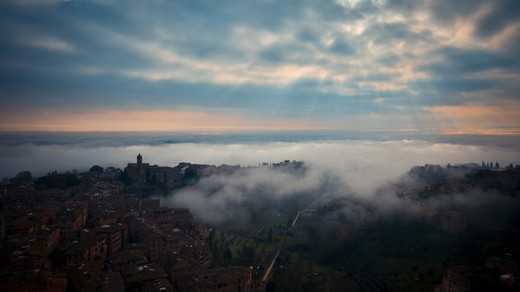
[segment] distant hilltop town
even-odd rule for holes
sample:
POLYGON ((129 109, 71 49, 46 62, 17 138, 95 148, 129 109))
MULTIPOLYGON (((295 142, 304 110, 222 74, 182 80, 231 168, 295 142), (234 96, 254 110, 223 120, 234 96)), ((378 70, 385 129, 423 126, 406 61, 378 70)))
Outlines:
POLYGON ((183 184, 183 179, 187 177, 190 178, 198 178, 208 176, 214 173, 217 167, 210 165, 204 165, 185 163, 181 163, 175 167, 160 166, 156 165, 151 165, 148 163, 144 163, 142 155, 139 152, 136 163, 128 163, 124 171, 124 179, 131 183, 140 182, 146 182, 156 184, 165 184, 168 186, 173 187, 178 186, 183 184))
MULTIPOLYGON (((174 167, 153 165, 143 162, 143 158, 140 152, 137 156, 136 163, 128 163, 121 175, 121 180, 128 185, 137 184, 133 189, 131 187, 130 191, 134 192, 145 192, 150 189, 144 190, 138 187, 139 184, 145 184, 149 186, 156 186, 164 192, 173 189, 181 187, 194 182, 204 177, 210 176, 216 173, 230 173, 242 168, 240 165, 222 165, 218 166, 203 164, 194 164, 183 162, 174 167)), ((258 167, 264 167, 279 168, 304 169, 304 163, 301 161, 294 161, 286 160, 278 163, 268 163, 264 162, 260 163, 258 167)))

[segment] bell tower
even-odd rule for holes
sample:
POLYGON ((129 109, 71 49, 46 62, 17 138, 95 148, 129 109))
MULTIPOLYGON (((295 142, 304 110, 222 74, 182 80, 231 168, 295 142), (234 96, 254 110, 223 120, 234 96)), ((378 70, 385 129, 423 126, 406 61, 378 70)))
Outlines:
POLYGON ((144 179, 145 170, 142 161, 142 157, 140 153, 139 153, 137 157, 137 171, 139 180, 140 180, 144 179))
POLYGON ((140 168, 140 167, 142 164, 142 157, 140 153, 139 153, 137 157, 137 164, 139 168, 140 168))

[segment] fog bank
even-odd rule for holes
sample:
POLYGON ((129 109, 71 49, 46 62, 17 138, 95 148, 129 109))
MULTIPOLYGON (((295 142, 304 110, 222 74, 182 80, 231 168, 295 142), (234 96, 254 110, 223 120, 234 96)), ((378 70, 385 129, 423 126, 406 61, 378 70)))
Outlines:
POLYGON ((361 140, 340 140, 334 141, 247 143, 216 144, 212 143, 188 143, 149 145, 133 145, 116 147, 108 146, 88 146, 83 144, 63 145, 39 145, 33 144, 11 145, 0 145, 0 177, 11 177, 20 171, 29 170, 37 177, 54 170, 61 172, 74 169, 84 170, 93 165, 123 167, 129 162, 134 162, 137 154, 141 153, 145 162, 167 166, 174 166, 181 162, 219 165, 224 164, 257 165, 262 162, 276 162, 286 160, 301 160, 317 168, 328 169, 343 172, 352 182, 352 187, 358 190, 374 188, 363 183, 357 183, 358 179, 370 176, 373 184, 377 185, 396 178, 415 165, 432 164, 450 164, 487 161, 497 161, 503 165, 511 163, 518 163, 520 155, 519 147, 499 147, 438 143, 414 140, 397 140, 383 141, 361 140))

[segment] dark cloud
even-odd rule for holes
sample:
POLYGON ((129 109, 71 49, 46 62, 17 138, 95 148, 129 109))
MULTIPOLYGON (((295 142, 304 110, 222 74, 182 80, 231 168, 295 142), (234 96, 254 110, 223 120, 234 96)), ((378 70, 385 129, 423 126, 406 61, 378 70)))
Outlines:
MULTIPOLYGON (((482 49, 464 49, 452 47, 445 47, 432 54, 441 58, 441 61, 435 62, 418 67, 419 70, 428 72, 431 77, 425 80, 418 80, 409 82, 409 88, 422 91, 424 97, 434 93, 435 98, 427 98, 424 100, 428 103, 432 102, 437 105, 448 104, 463 104, 477 101, 484 102, 481 96, 468 94, 466 93, 489 92, 493 91, 498 92, 510 98, 515 98, 511 94, 516 86, 509 79, 500 77, 500 74, 495 77, 489 72, 497 71, 503 74, 518 74, 520 71, 520 61, 516 58, 515 53, 501 53, 494 51, 482 49)), ((490 102, 493 97, 489 96, 490 102)))
POLYGON ((102 107, 132 109, 189 109, 202 111, 237 110, 240 114, 268 117, 329 117, 333 120, 345 115, 397 113, 396 108, 412 105, 406 102, 413 99, 416 107, 427 105, 433 100, 438 104, 460 104, 480 101, 481 97, 466 94, 491 90, 499 92, 503 98, 515 99, 517 87, 509 81, 518 75, 519 63, 516 52, 520 43, 520 33, 511 32, 511 37, 495 47, 486 42, 517 22, 519 10, 515 1, 409 1, 405 0, 344 2, 328 0, 315 1, 226 1, 218 3, 209 1, 160 1, 148 6, 138 2, 67 1, 43 4, 35 2, 4 1, 0 5, 0 103, 5 108, 67 108, 71 110, 95 109, 102 107), (461 45, 446 46, 436 33, 453 25, 457 19, 476 20, 475 40, 483 41, 483 46, 461 45), (507 80, 479 75, 494 70, 509 76, 507 80), (433 16, 435 21, 413 18, 420 13, 433 16), (473 18, 479 10, 483 13, 481 18, 473 18), (383 76, 382 72, 393 72, 391 76, 383 76), (426 72, 427 78, 414 74, 426 72), (386 103, 377 103, 384 96, 386 103), (372 79, 380 73, 381 79, 372 79), (367 77, 366 71, 375 72, 367 77))
MULTIPOLYGON (((109 73, 88 75, 80 74, 64 70, 51 73, 45 70, 38 71, 21 68, 16 68, 8 71, 0 71, 2 78, 1 84, 4 94, 0 100, 1 105, 15 107, 22 104, 38 107, 66 108, 79 110, 85 107, 99 107, 103 106, 125 108, 153 108, 161 105, 166 108, 174 106, 178 100, 182 98, 181 94, 190 88, 197 88, 189 84, 179 84, 176 94, 169 94, 172 85, 157 84, 153 91, 149 91, 149 84, 141 80, 135 80, 131 82, 126 78, 109 73)), ((192 91, 194 95, 201 94, 202 89, 192 91)), ((193 102, 205 102, 199 100, 193 102)))
POLYGON ((486 39, 491 37, 500 32, 508 26, 517 23, 520 16, 520 2, 513 0, 501 0, 493 1, 475 0, 447 1, 442 0, 440 1, 431 1, 433 14, 440 24, 451 25, 458 19, 465 19, 476 16, 478 12, 482 15, 477 18, 476 29, 475 33, 478 37, 486 39))
POLYGON ((456 21, 463 20, 475 19, 475 35, 483 39, 487 39, 496 35, 510 25, 517 24, 520 16, 520 3, 515 0, 499 0, 495 1, 475 0, 447 1, 449 0, 429 1, 391 0, 387 0, 384 5, 385 8, 397 11, 405 15, 408 14, 429 11, 436 21, 436 25, 447 27, 454 25, 456 21))
POLYGON ((356 77, 350 79, 350 81, 354 82, 365 81, 376 81, 387 82, 391 82, 395 76, 391 74, 378 73, 374 73, 372 74, 371 74, 363 76, 354 76, 356 77))
POLYGON ((436 54, 440 55, 444 61, 425 66, 425 69, 433 73, 444 74, 459 74, 474 73, 489 70, 497 69, 517 71, 520 67, 520 61, 514 54, 504 54, 494 51, 483 49, 462 49, 454 47, 442 47, 436 54))
POLYGON ((319 15, 322 20, 335 22, 336 21, 354 21, 362 19, 369 14, 368 3, 367 6, 360 5, 356 7, 346 7, 342 5, 337 1, 332 0, 328 0, 312 1, 312 0, 308 2, 312 4, 309 8, 310 11, 315 11, 319 15))
POLYGON ((460 18, 467 18, 475 14, 480 9, 490 1, 483 0, 465 0, 457 1, 441 0, 439 1, 431 1, 429 9, 430 8, 433 15, 439 23, 448 26, 454 24, 455 21, 460 18))
POLYGON ((303 45, 291 43, 292 44, 276 44, 262 50, 259 55, 262 60, 274 63, 289 63, 304 64, 310 60, 309 56, 312 56, 312 52, 311 52, 305 47, 303 45))
POLYGON ((335 39, 334 41, 329 48, 330 52, 331 52, 338 55, 346 56, 350 56, 356 53, 353 47, 346 41, 342 39, 335 39))
POLYGON ((397 66, 395 65, 403 59, 398 55, 394 54, 393 54, 389 54, 378 58, 377 62, 385 66, 392 66, 390 67, 397 66))
POLYGON ((316 44, 319 43, 320 39, 320 34, 312 29, 306 28, 307 29, 303 29, 296 33, 296 36, 301 42, 308 43, 316 44))
POLYGON ((501 82, 477 78, 465 78, 458 76, 449 75, 445 76, 439 76, 426 81, 418 81, 410 82, 409 86, 410 90, 415 88, 419 89, 424 93, 421 97, 421 104, 438 106, 441 105, 461 105, 477 101, 486 102, 475 94, 484 91, 492 90, 500 86, 501 82))
POLYGON ((397 22, 395 23, 377 23, 370 26, 365 30, 363 34, 367 37, 374 40, 375 43, 381 45, 387 45, 395 41, 403 41, 412 44, 418 42, 423 42, 432 41, 432 32, 428 30, 422 30, 417 32, 410 30, 410 26, 405 23, 397 22))
MULTIPOLYGON (((384 2, 384 7, 388 9, 396 10, 401 12, 408 13, 414 12, 421 9, 424 5, 424 1, 404 0, 388 0, 384 2)), ((372 1, 367 1, 370 2, 372 1)))
POLYGON ((483 16, 477 25, 477 34, 481 37, 485 38, 490 37, 501 31, 509 25, 514 24, 520 23, 520 2, 513 0, 501 0, 497 1, 494 1, 491 7, 489 12, 483 16))

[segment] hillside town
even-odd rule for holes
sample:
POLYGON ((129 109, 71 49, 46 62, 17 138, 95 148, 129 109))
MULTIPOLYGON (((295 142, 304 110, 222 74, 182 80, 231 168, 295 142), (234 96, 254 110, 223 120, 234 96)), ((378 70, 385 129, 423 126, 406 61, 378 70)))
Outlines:
MULTIPOLYGON (((220 226, 211 226, 199 221, 187 207, 165 207, 155 196, 196 184, 200 180, 216 174, 230 174, 245 168, 225 164, 220 166, 181 163, 174 167, 149 165, 139 153, 135 163, 128 163, 123 170, 95 165, 86 172, 53 172, 36 179, 27 170, 2 182, 0 191, 0 291, 259 291, 309 290, 398 291, 404 289, 420 290, 426 287, 435 291, 473 291, 476 286, 512 291, 518 287, 518 250, 513 244, 518 241, 517 218, 513 217, 513 228, 500 222, 484 222, 463 208, 433 206, 427 202, 432 198, 450 197, 475 190, 497 193, 517 201, 520 187, 520 167, 511 165, 502 168, 496 163, 471 164, 451 166, 426 165, 413 167, 407 175, 414 180, 396 183, 383 190, 396 195, 406 205, 407 222, 383 219, 373 207, 347 197, 323 198, 315 194, 297 197, 258 209, 254 222, 220 226), (477 248, 467 246, 468 238, 486 235, 477 248), (435 238, 436 242, 425 242, 421 247, 416 240, 421 238, 435 238), (377 219, 371 223, 362 222, 367 213, 377 219), (399 237, 399 244, 392 251, 392 237, 399 237), (357 217, 346 217, 347 210, 354 209, 357 217), (461 251, 453 252, 453 246, 460 246, 461 251), (386 266, 389 260, 397 262, 391 266, 386 266), (386 269, 388 274, 373 272, 386 269), (505 238, 514 246, 502 243, 505 238)), ((273 171, 288 171, 294 175, 302 175, 306 168, 304 162, 287 160, 279 163, 264 163, 244 169, 269 169, 273 171)), ((236 206, 246 209, 252 206, 236 206)))
POLYGON ((92 167, 89 172, 61 174, 54 172, 38 180, 33 180, 28 173, 21 173, 10 181, 2 183, 0 218, 0 254, 2 258, 0 269, 0 290, 5 291, 242 291, 252 290, 253 286, 250 267, 231 266, 219 267, 211 266, 212 252, 208 242, 214 230, 205 225, 195 222, 189 209, 162 207, 159 200, 125 193, 125 184, 120 179, 124 173, 127 181, 139 183, 152 176, 157 182, 180 183, 191 175, 205 176, 212 168, 184 163, 175 168, 151 166, 142 162, 140 154, 136 163, 129 164, 124 171, 113 168, 92 167))

